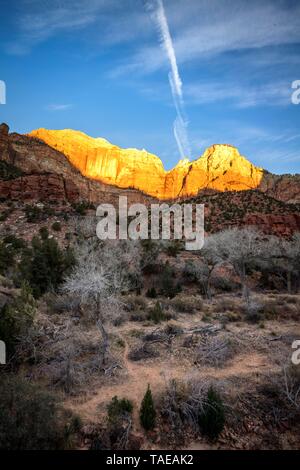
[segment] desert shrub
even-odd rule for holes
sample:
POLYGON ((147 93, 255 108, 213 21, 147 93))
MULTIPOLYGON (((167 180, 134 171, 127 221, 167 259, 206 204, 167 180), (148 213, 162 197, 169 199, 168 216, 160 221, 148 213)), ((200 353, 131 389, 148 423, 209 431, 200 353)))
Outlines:
POLYGON ((155 328, 154 330, 145 334, 141 339, 145 342, 165 342, 169 340, 171 336, 177 336, 181 335, 183 331, 182 328, 175 324, 171 323, 169 323, 162 329, 155 328))
POLYGON ((139 272, 129 272, 128 275, 128 286, 130 291, 135 293, 140 296, 141 295, 141 291, 143 287, 143 278, 140 274, 139 272))
POLYGON ((66 232, 65 235, 65 240, 70 241, 72 238, 72 233, 70 232, 66 232))
POLYGON ((49 232, 47 227, 44 226, 39 229, 39 233, 42 240, 45 240, 49 238, 49 232))
POLYGON ((35 223, 41 221, 45 219, 46 215, 43 209, 42 209, 35 205, 26 205, 25 208, 25 213, 27 222, 31 223, 35 223))
POLYGON ((30 283, 35 297, 39 297, 51 288, 56 289, 61 283, 72 267, 75 263, 74 256, 72 250, 61 250, 55 239, 41 239, 35 236, 32 240, 32 244, 31 248, 24 252, 19 266, 20 274, 30 283))
POLYGON ((21 238, 19 238, 12 234, 4 236, 3 240, 0 240, 0 274, 4 274, 8 272, 14 268, 16 264, 16 259, 26 248, 26 242, 21 238))
POLYGON ((5 210, 0 213, 0 221, 2 222, 6 221, 10 214, 10 211, 7 209, 5 210))
POLYGON ((117 396, 114 396, 109 404, 108 403, 107 410, 108 418, 110 422, 115 422, 121 417, 122 417, 127 414, 131 414, 133 410, 133 405, 131 401, 127 399, 123 398, 119 400, 117 396))
POLYGON ((16 235, 11 234, 4 236, 3 242, 7 245, 8 245, 17 253, 24 249, 27 246, 25 241, 21 238, 14 236, 16 235))
POLYGON ((171 303, 175 310, 182 313, 187 313, 192 314, 197 310, 201 310, 203 306, 203 303, 201 299, 196 297, 186 296, 179 295, 174 298, 171 303))
POLYGON ((227 312, 226 311, 226 316, 223 320, 226 324, 226 321, 231 322, 237 322, 242 320, 242 317, 240 313, 234 312, 229 312, 231 311, 227 312))
POLYGON ((127 311, 131 312, 134 311, 145 310, 147 305, 145 300, 142 296, 130 295, 126 297, 126 302, 125 300, 126 305, 125 307, 127 311))
POLYGON ((146 343, 141 346, 136 348, 129 352, 128 358, 133 361, 138 361, 146 359, 158 357, 159 353, 157 349, 156 349, 151 345, 146 343))
POLYGON ((166 313, 162 307, 160 302, 157 301, 154 307, 149 310, 147 317, 147 319, 157 324, 163 321, 165 321, 171 318, 170 314, 166 313))
POLYGON ((20 294, 9 304, 5 304, 1 311, 0 320, 0 338, 4 341, 6 345, 8 358, 11 358, 15 352, 16 346, 21 343, 33 323, 36 308, 29 283, 23 282, 20 294))
POLYGON ((269 320, 282 318, 299 320, 300 302, 296 297, 280 296, 278 295, 274 298, 268 298, 262 300, 261 315, 265 318, 269 320))
POLYGON ((80 420, 76 417, 60 407, 55 396, 45 391, 38 386, 27 382, 21 378, 15 377, 2 376, 0 382, 0 449, 4 450, 49 450, 70 448, 72 445, 72 436, 80 429, 80 420))
POLYGON ((148 289, 146 293, 146 296, 149 298, 157 298, 157 292, 155 288, 156 287, 152 287, 148 289))
POLYGON ((23 175, 23 174, 22 170, 11 164, 5 161, 0 161, 0 179, 5 180, 9 180, 17 178, 23 175))
POLYGON ((154 274, 156 275, 161 273, 161 265, 158 263, 149 261, 149 262, 142 267, 142 270, 143 274, 147 275, 154 274))
POLYGON ((80 299, 75 296, 71 296, 64 294, 58 294, 54 292, 49 292, 44 295, 43 299, 47 306, 49 313, 55 313, 60 314, 66 312, 71 312, 69 311, 75 312, 80 310, 80 299))
POLYGON ((155 427, 156 415, 152 394, 150 387, 148 383, 148 387, 141 404, 140 413, 140 420, 141 424, 146 431, 150 430, 154 428, 155 427))
POLYGON ((264 318, 263 305, 256 300, 255 299, 251 299, 246 303, 242 306, 242 310, 245 316, 246 320, 252 323, 257 323, 261 322, 264 318))
POLYGON ((121 314, 117 314, 115 318, 112 319, 112 324, 117 327, 122 325, 123 324, 128 320, 128 316, 123 311, 121 314))
POLYGON ((277 316, 277 300, 273 299, 267 299, 263 301, 262 311, 266 319, 275 319, 277 316))
POLYGON ((199 414, 198 419, 199 426, 203 434, 207 435, 211 439, 216 439, 222 431, 224 427, 225 423, 225 411, 223 401, 219 393, 211 386, 207 392, 207 396, 203 408, 199 414))
POLYGON ((164 331, 167 336, 171 335, 178 336, 182 334, 183 333, 183 329, 179 326, 175 324, 171 323, 169 323, 165 326, 164 331))
POLYGON ((175 274, 174 270, 170 265, 168 262, 162 267, 162 271, 159 277, 158 283, 161 287, 161 293, 167 297, 172 298, 176 296, 181 290, 181 286, 175 281, 175 274))
POLYGON ((161 399, 160 408, 162 417, 166 419, 177 439, 182 443, 182 438, 187 427, 191 427, 195 431, 214 437, 223 429, 225 418, 224 407, 222 399, 214 384, 204 379, 198 381, 194 380, 186 381, 178 381, 173 379, 168 383, 164 394, 161 399))
POLYGON ((269 378, 268 383, 272 385, 277 394, 284 400, 285 406, 295 413, 300 413, 300 370, 299 365, 291 364, 283 366, 280 372, 274 376, 269 378))
POLYGON ((176 380, 172 380, 168 383, 164 394, 162 398, 160 407, 162 416, 167 420, 172 429, 180 438, 182 441, 183 429, 186 424, 194 424, 198 411, 198 404, 197 400, 190 402, 195 404, 190 407, 189 400, 190 391, 188 384, 176 380))
POLYGON ((159 272, 160 266, 156 261, 159 253, 159 243, 154 241, 150 239, 141 240, 140 245, 141 243, 141 258, 140 262, 141 264, 141 268, 144 274, 154 274, 159 272))
POLYGON ((196 361, 204 365, 216 367, 219 367, 223 365, 235 355, 236 350, 236 346, 233 340, 227 338, 223 336, 212 336, 208 335, 201 338, 200 343, 197 347, 196 354, 196 361))
POLYGON ((55 221, 52 225, 52 229, 57 232, 60 232, 62 228, 61 225, 61 223, 57 221, 55 221))
POLYGON ((239 312, 241 309, 239 300, 236 298, 231 298, 222 296, 222 297, 217 299, 215 309, 216 312, 220 312, 223 313, 228 311, 233 312, 239 312))
POLYGON ((240 288, 240 284, 232 280, 229 280, 227 277, 223 276, 215 276, 217 275, 211 277, 211 287, 215 289, 216 290, 227 292, 232 292, 240 288))
POLYGON ((169 256, 176 257, 182 249, 182 245, 180 241, 178 240, 172 240, 174 241, 170 241, 166 244, 165 251, 168 255, 169 256))
POLYGON ((90 208, 92 208, 91 204, 85 201, 83 201, 76 203, 72 204, 72 206, 75 212, 80 215, 85 215, 87 210, 90 208))
POLYGON ((198 278, 195 264, 193 261, 189 260, 187 261, 186 261, 183 268, 182 269, 182 275, 184 279, 185 282, 190 283, 194 283, 198 282, 198 278))
POLYGON ((296 304, 296 305, 300 304, 300 301, 299 296, 295 295, 292 295, 284 294, 282 295, 278 295, 277 298, 279 298, 283 303, 292 304, 296 304))
POLYGON ((111 449, 127 449, 130 444, 130 436, 132 425, 132 415, 133 405, 131 401, 124 398, 120 399, 116 396, 114 396, 109 404, 107 408, 108 416, 108 425, 105 433, 100 440, 96 445, 95 440, 92 447, 95 451, 97 449, 99 450, 104 448, 111 449))
MULTIPOLYGON (((10 279, 1 275, 0 276, 0 286, 11 289, 14 287, 13 281, 10 279)), ((6 302, 2 303, 2 304, 3 305, 6 302)), ((0 303, 1 304, 1 301, 0 303)))
POLYGON ((211 322, 212 320, 212 316, 211 312, 207 311, 202 315, 202 321, 205 322, 211 322))
POLYGON ((2 241, 0 239, 0 274, 5 274, 8 270, 8 269, 13 267, 15 263, 15 255, 14 251, 11 246, 6 244, 2 241))
POLYGON ((137 311, 130 314, 129 320, 133 322, 145 322, 147 319, 147 315, 148 315, 146 311, 137 311))

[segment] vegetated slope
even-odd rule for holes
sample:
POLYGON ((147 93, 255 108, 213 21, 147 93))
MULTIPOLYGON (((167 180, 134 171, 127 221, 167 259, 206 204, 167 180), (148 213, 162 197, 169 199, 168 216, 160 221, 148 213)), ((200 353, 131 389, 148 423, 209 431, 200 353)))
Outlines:
POLYGON ((300 230, 300 205, 287 203, 275 199, 257 190, 250 190, 248 191, 239 191, 209 194, 204 194, 184 201, 205 204, 205 228, 207 232, 215 232, 233 226, 237 226, 252 225, 257 226, 266 233, 277 235, 288 235, 300 230))

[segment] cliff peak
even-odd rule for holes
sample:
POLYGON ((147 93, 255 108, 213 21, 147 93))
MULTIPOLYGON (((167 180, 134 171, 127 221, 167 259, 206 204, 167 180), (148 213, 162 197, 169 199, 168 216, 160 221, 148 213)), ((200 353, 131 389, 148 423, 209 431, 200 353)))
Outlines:
POLYGON ((183 159, 171 170, 165 171, 163 164, 159 157, 146 151, 132 148, 124 149, 112 144, 104 138, 93 138, 82 132, 69 129, 57 130, 38 129, 31 132, 29 136, 39 138, 47 144, 65 155, 70 162, 74 166, 86 177, 123 188, 135 188, 160 199, 169 199, 179 197, 195 195, 202 189, 207 188, 223 191, 252 189, 258 187, 263 176, 263 170, 255 166, 239 153, 237 148, 228 144, 215 144, 206 149, 201 157, 191 163, 188 159, 183 159))

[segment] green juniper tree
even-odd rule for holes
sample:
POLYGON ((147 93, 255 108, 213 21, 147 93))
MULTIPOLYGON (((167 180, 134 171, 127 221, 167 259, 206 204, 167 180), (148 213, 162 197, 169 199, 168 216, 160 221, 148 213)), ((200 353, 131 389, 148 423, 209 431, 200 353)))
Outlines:
POLYGON ((221 397, 217 391, 211 386, 208 390, 206 402, 204 408, 200 414, 199 413, 198 421, 201 431, 211 439, 213 440, 217 438, 222 431, 224 427, 225 423, 225 414, 223 402, 221 397))
POLYGON ((156 413, 152 396, 152 392, 151 391, 150 386, 148 383, 148 387, 141 404, 140 413, 140 421, 145 430, 150 430, 154 428, 155 424, 156 413))

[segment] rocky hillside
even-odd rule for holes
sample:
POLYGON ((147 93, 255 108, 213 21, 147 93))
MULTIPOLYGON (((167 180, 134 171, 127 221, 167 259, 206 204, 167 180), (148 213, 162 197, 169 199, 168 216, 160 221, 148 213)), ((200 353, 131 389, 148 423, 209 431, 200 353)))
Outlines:
POLYGON ((187 160, 181 160, 171 171, 165 171, 162 162, 158 157, 143 150, 129 149, 122 149, 103 139, 94 139, 81 132, 70 130, 60 130, 56 131, 41 129, 29 133, 29 135, 40 139, 52 147, 63 153, 68 159, 84 176, 123 188, 133 187, 159 199, 170 199, 198 194, 199 190, 209 188, 222 191, 227 190, 242 190, 256 188, 262 179, 264 170, 257 168, 239 154, 236 148, 226 145, 215 145, 206 150, 202 157, 192 163, 187 160))
MULTIPOLYGON (((7 205, 8 201, 19 201, 21 213, 27 203, 34 204, 38 202, 54 203, 58 206, 69 204, 73 206, 83 201, 96 205, 101 202, 117 203, 120 194, 127 196, 129 203, 140 202, 149 204, 158 200, 136 189, 124 189, 112 184, 107 184, 84 176, 69 160, 63 153, 53 148, 38 138, 9 132, 8 126, 3 123, 0 127, 0 184, 1 214, 11 214, 11 208, 7 205)), ((300 189, 299 175, 295 176, 287 175, 277 176, 265 172, 258 188, 254 189, 227 191, 226 174, 223 175, 223 191, 210 188, 203 189, 194 197, 181 199, 205 204, 205 229, 209 233, 231 226, 255 225, 261 228, 264 232, 287 236, 296 231, 300 231, 300 217, 299 213, 300 189)), ((244 161, 235 148, 227 146, 216 146, 207 150, 202 159, 188 165, 192 166, 205 161, 208 175, 217 174, 218 170, 226 166, 226 156, 236 155, 235 164, 244 161)), ((159 175, 162 165, 158 157, 153 157, 159 175)), ((173 171, 183 169, 187 163, 182 161, 173 171)), ((222 179, 220 175, 210 179, 218 181, 221 186, 222 179)), ((252 165, 247 162, 240 171, 246 171, 247 165, 252 165)), ((151 180, 147 168, 145 180, 151 180)), ((153 178, 158 177, 153 166, 152 170, 153 178)), ((182 185, 187 188, 188 175, 182 185)), ((14 224, 9 216, 6 223, 14 224)), ((134 165, 129 157, 130 165, 134 165)))
POLYGON ((218 191, 236 191, 254 189, 258 189, 278 199, 290 202, 300 202, 300 175, 293 176, 289 175, 279 176, 273 175, 249 162, 245 157, 241 156, 238 150, 234 146, 220 144, 209 147, 200 158, 192 162, 181 160, 171 171, 165 171, 162 162, 158 157, 143 150, 131 149, 122 149, 101 138, 92 138, 81 132, 72 130, 53 130, 39 129, 31 132, 29 136, 39 139, 65 155, 69 162, 85 176, 91 179, 122 188, 134 188, 159 199, 172 199, 197 195, 201 190, 212 189, 218 191))
POLYGON ((256 226, 265 233, 282 236, 289 236, 295 232, 300 232, 300 204, 291 204, 280 201, 257 190, 250 190, 248 191, 242 191, 220 192, 212 194, 205 194, 189 199, 188 202, 201 203, 205 205, 205 228, 206 232, 211 233, 236 226, 256 226))
POLYGON ((6 165, 6 169, 2 168, 2 177, 0 181, 0 197, 16 200, 29 201, 39 200, 40 201, 65 202, 75 203, 83 200, 94 203, 105 202, 113 203, 118 200, 120 192, 128 197, 128 201, 148 203, 151 199, 139 191, 133 190, 120 190, 119 188, 86 178, 74 167, 62 153, 52 148, 43 142, 34 138, 14 133, 9 134, 9 127, 3 123, 0 127, 0 162, 6 165), (9 173, 9 167, 15 169, 9 173))

